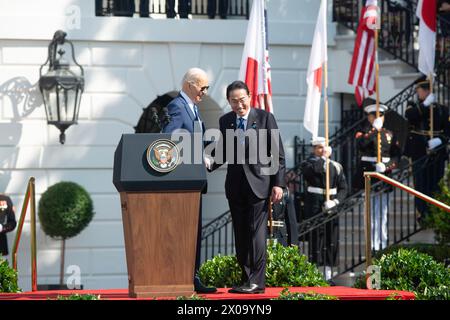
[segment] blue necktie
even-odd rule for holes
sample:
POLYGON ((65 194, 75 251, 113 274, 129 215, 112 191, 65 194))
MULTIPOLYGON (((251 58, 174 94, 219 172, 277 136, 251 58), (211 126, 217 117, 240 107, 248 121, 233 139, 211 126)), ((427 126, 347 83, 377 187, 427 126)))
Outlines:
POLYGON ((245 131, 244 123, 245 119, 241 117, 237 120, 239 120, 238 129, 240 129, 244 131, 245 131))

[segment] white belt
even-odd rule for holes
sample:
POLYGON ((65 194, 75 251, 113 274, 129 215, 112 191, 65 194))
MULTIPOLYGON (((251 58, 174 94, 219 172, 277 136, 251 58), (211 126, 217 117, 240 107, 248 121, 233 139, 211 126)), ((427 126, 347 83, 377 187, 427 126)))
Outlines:
MULTIPOLYGON (((318 194, 325 195, 326 193, 326 189, 322 189, 322 188, 308 186, 307 189, 308 192, 318 194)), ((330 195, 336 195, 337 193, 337 189, 335 188, 329 189, 330 195)))
MULTIPOLYGON (((361 159, 362 161, 369 162, 377 163, 377 157, 362 156, 361 159)), ((383 163, 388 163, 390 161, 390 157, 382 157, 381 159, 383 163)))

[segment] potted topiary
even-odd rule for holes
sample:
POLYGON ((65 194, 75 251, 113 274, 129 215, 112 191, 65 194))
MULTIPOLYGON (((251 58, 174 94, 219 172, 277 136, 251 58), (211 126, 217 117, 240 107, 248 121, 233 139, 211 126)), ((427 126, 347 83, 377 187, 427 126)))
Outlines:
POLYGON ((66 240, 79 234, 89 223, 92 219, 94 214, 92 200, 90 196, 84 188, 77 184, 72 182, 60 182, 48 188, 43 194, 39 202, 38 210, 38 214, 42 229, 49 236, 53 238, 62 240, 62 244, 60 270, 60 287, 65 288, 63 284, 64 276, 65 250, 65 242, 66 240))

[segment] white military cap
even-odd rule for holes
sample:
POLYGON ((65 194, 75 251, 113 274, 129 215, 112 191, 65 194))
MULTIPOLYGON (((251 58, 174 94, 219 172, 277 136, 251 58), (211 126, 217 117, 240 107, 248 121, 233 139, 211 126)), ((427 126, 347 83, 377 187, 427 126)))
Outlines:
MULTIPOLYGON (((376 104, 373 104, 366 106, 364 109, 365 112, 369 114, 370 113, 376 112, 377 107, 376 104)), ((387 105, 379 104, 379 109, 380 113, 385 113, 388 109, 387 105)))
POLYGON ((323 137, 316 137, 312 139, 312 145, 315 146, 319 145, 324 146, 325 146, 325 138, 323 137))

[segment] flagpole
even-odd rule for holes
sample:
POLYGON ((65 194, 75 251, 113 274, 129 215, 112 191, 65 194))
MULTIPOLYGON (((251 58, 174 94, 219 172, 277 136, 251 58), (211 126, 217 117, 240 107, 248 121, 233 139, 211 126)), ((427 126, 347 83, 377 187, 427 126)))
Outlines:
MULTIPOLYGON (((376 118, 378 119, 380 116, 380 104, 379 83, 379 71, 378 50, 378 30, 379 29, 375 28, 374 33, 375 38, 374 42, 375 46, 375 72, 376 70, 375 79, 376 103, 376 118)), ((378 130, 377 135, 377 163, 381 163, 381 134, 380 130, 378 130)))
MULTIPOLYGON (((325 146, 328 147, 329 145, 329 135, 328 116, 329 118, 328 111, 328 97, 327 93, 328 83, 327 60, 324 63, 324 110, 325 132, 325 146)), ((326 201, 330 201, 330 181, 329 166, 330 162, 329 159, 329 155, 326 159, 326 201)))
MULTIPOLYGON (((429 136, 430 134, 430 139, 432 139, 434 135, 434 112, 433 108, 434 103, 433 103, 431 104, 430 105, 430 129, 429 136)), ((430 87, 430 94, 433 94, 433 77, 431 71, 429 75, 430 87)))

